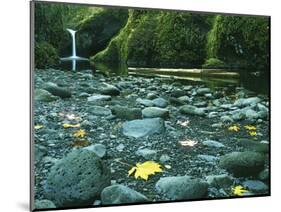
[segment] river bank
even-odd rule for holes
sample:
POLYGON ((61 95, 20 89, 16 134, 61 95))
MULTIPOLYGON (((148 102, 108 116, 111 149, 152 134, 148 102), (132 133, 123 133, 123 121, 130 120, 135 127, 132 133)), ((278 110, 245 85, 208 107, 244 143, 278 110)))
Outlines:
MULTIPOLYGON (((117 204, 150 201, 158 201, 228 197, 236 196, 232 189, 240 185, 249 191, 244 195, 264 195, 269 193, 268 181, 269 177, 268 168, 269 138, 269 107, 268 96, 256 94, 241 87, 208 87, 202 82, 193 82, 188 85, 170 78, 153 77, 117 76, 106 77, 98 73, 93 75, 91 70, 76 72, 49 69, 34 71, 35 87, 34 117, 35 129, 35 190, 36 200, 50 199, 58 207, 80 206, 79 197, 84 199, 83 205, 117 204), (147 181, 128 176, 128 172, 136 163, 140 163, 151 160, 158 162, 164 171, 151 176, 147 181), (105 179, 90 179, 80 184, 79 173, 83 175, 87 170, 93 170, 92 175, 102 169, 79 160, 79 156, 84 157, 87 146, 102 159, 95 159, 105 166, 101 176, 105 175, 105 179), (120 199, 110 199, 108 192, 104 192, 104 188, 120 184, 139 192, 137 196, 130 190, 133 202, 125 202, 120 199), (63 193, 59 194, 53 191, 59 181, 51 181, 49 175, 66 182, 63 193), (79 175, 65 177, 65 172, 71 171, 79 175), (63 164, 68 169, 60 168, 64 171, 55 171, 59 164, 63 164), (174 186, 187 182, 193 187, 181 187, 174 186), (92 185, 96 193, 89 194, 88 190, 92 185), (83 130, 82 136, 74 136, 78 130, 83 130), (188 179, 179 178, 188 175, 188 179), (77 195, 74 190, 81 190, 77 195), (81 171, 78 167, 85 167, 81 171)), ((122 196, 122 189, 110 191, 117 194, 122 196)))

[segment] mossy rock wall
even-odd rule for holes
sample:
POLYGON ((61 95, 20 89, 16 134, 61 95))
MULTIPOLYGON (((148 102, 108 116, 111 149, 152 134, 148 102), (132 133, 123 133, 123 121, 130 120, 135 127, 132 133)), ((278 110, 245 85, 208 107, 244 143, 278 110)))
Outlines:
POLYGON ((269 19, 265 17, 236 16, 226 16, 218 15, 215 20, 211 31, 209 32, 208 39, 207 49, 209 58, 217 58, 225 62, 231 67, 245 68, 262 69, 268 68, 269 64, 269 19))
POLYGON ((173 67, 191 67, 202 65, 206 56, 206 51, 207 35, 210 26, 209 19, 214 17, 211 15, 192 15, 188 13, 175 12, 157 11, 131 10, 127 24, 121 31, 109 44, 105 50, 92 57, 92 60, 99 62, 108 62, 115 63, 117 62, 126 63, 130 66, 150 66, 173 67))

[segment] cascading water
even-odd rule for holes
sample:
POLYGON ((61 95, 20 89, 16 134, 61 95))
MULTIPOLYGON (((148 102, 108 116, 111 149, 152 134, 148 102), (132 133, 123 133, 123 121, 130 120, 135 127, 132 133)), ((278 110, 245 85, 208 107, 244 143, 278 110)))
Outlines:
POLYGON ((68 33, 69 31, 72 37, 72 56, 68 57, 61 58, 62 61, 72 61, 72 70, 76 70, 76 62, 79 61, 88 61, 88 59, 86 58, 80 57, 76 55, 76 41, 75 37, 76 31, 71 29, 67 29, 68 33))

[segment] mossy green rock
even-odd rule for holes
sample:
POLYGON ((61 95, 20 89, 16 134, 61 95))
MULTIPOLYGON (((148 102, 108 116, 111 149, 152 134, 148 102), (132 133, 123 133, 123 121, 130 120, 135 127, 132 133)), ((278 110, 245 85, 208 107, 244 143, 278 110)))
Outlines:
POLYGON ((34 52, 35 54, 35 68, 42 69, 53 67, 57 66, 59 63, 59 58, 57 50, 50 44, 47 42, 41 42, 37 43, 36 41, 35 46, 34 52))
POLYGON ((104 165, 102 160, 93 152, 86 149, 77 149, 72 151, 60 160, 55 163, 55 164, 51 169, 47 177, 45 187, 45 196, 49 199, 53 201, 57 207, 72 207, 91 206, 95 200, 99 198, 101 191, 106 187, 110 185, 110 177, 108 168, 104 165))
POLYGON ((45 83, 43 87, 45 87, 43 88, 52 94, 52 95, 61 97, 62 98, 70 98, 71 96, 71 92, 66 88, 60 87, 56 84, 51 82, 47 82, 49 83, 45 83))
POLYGON ((250 151, 245 151, 247 152, 233 152, 225 155, 221 157, 219 164, 220 167, 225 169, 231 173, 235 176, 239 177, 242 176, 254 176, 256 175, 263 170, 265 163, 265 157, 263 154, 250 151))
POLYGON ((55 205, 52 201, 48 200, 36 200, 35 203, 35 209, 52 209, 57 207, 55 205))
POLYGON ((43 89, 35 89, 34 96, 35 101, 50 102, 54 101, 58 99, 59 98, 53 95, 49 92, 43 89))

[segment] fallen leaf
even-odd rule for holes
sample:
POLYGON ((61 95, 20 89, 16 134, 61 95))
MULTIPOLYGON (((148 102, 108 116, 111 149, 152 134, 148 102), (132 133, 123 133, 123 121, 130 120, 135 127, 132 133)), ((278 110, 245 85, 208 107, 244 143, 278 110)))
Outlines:
POLYGON ((143 163, 137 163, 135 167, 131 168, 128 172, 128 176, 134 174, 135 178, 138 179, 139 177, 145 180, 148 180, 149 175, 153 175, 157 172, 163 172, 161 168, 161 165, 152 161, 147 161, 143 163))
POLYGON ((234 194, 238 196, 244 196, 244 193, 250 192, 249 191, 245 189, 240 185, 238 186, 234 186, 236 187, 232 188, 233 195, 234 194))
POLYGON ((83 140, 79 141, 73 141, 71 144, 71 146, 76 147, 84 147, 89 145, 90 143, 90 142, 86 140, 83 140))
POLYGON ((36 129, 40 129, 44 127, 43 125, 35 125, 34 128, 34 129, 38 130, 36 129))
POLYGON ((230 131, 233 131, 238 132, 240 130, 239 126, 235 125, 231 126, 227 129, 230 131))
POLYGON ((257 136, 257 132, 255 131, 249 131, 249 135, 252 136, 257 136))
POLYGON ((180 141, 179 140, 180 145, 185 146, 191 146, 191 147, 197 144, 198 142, 198 141, 187 139, 188 140, 180 141))
POLYGON ((84 137, 86 134, 85 130, 81 129, 79 130, 75 132, 74 132, 73 136, 76 137, 84 137))
POLYGON ((256 130, 257 128, 255 126, 251 125, 245 125, 244 128, 248 130, 256 130))
POLYGON ((64 125, 63 123, 63 127, 66 128, 76 128, 80 127, 80 124, 74 124, 76 125, 72 124, 65 123, 64 125))

